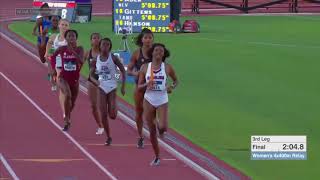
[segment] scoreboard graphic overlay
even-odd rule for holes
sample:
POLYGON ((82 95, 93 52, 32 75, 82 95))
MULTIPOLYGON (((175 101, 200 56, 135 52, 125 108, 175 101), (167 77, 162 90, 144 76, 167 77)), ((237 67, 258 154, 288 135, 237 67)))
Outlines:
POLYGON ((66 19, 70 22, 82 22, 82 20, 87 22, 91 21, 92 5, 91 0, 33 0, 33 7, 34 11, 32 16, 30 20, 35 21, 39 15, 39 10, 41 6, 45 3, 49 3, 48 4, 51 10, 51 13, 55 15, 59 15, 62 19, 66 19))
POLYGON ((170 0, 113 0, 113 31, 117 33, 121 32, 124 28, 127 32, 134 33, 139 33, 144 28, 148 28, 154 32, 169 32, 168 26, 170 22, 170 0))
POLYGON ((307 136, 271 136, 257 135, 253 135, 255 136, 251 136, 251 160, 307 160, 307 136))

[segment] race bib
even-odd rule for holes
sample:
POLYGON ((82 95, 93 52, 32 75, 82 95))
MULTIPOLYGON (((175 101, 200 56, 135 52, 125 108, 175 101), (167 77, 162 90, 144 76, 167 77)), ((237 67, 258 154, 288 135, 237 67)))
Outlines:
POLYGON ((102 75, 101 73, 101 80, 103 81, 107 81, 112 79, 111 75, 107 73, 103 73, 102 75))
POLYGON ((60 53, 56 58, 56 68, 61 68, 62 66, 62 59, 60 55, 60 53))
POLYGON ((161 89, 159 85, 153 85, 152 88, 153 91, 161 91, 161 89))
POLYGON ((76 71, 77 70, 77 66, 76 63, 72 62, 66 62, 68 63, 64 63, 64 70, 67 71, 76 71))
POLYGON ((157 84, 157 81, 155 81, 152 83, 151 90, 156 91, 161 91, 162 89, 161 90, 161 86, 158 82, 157 84))

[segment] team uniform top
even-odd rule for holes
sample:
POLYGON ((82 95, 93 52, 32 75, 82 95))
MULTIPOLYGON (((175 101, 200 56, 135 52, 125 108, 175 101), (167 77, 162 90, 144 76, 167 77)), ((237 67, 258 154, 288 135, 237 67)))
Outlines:
MULTIPOLYGON (((135 62, 134 69, 135 67, 136 71, 140 71, 142 65, 148 63, 150 63, 152 60, 148 58, 145 58, 143 55, 142 48, 140 48, 140 53, 136 63, 135 62)), ((138 83, 138 79, 136 77, 136 84, 138 83)))
POLYGON ((50 53, 53 54, 55 50, 56 50, 60 47, 68 45, 67 44, 67 42, 65 38, 63 41, 59 41, 60 34, 61 33, 57 34, 53 42, 52 48, 50 49, 50 53))
POLYGON ((155 107, 158 107, 168 102, 168 97, 166 85, 167 77, 165 67, 165 63, 162 63, 160 69, 152 72, 151 64, 153 63, 148 63, 147 73, 146 74, 145 79, 147 83, 150 81, 151 77, 151 73, 153 73, 153 83, 151 88, 147 88, 146 93, 145 91, 144 97, 149 103, 155 107))
POLYGON ((57 63, 56 66, 60 66, 61 68, 60 77, 61 77, 68 82, 69 85, 75 85, 78 83, 80 76, 80 71, 82 66, 82 62, 77 58, 75 56, 70 50, 68 50, 67 46, 63 46, 63 47, 59 49, 56 51, 55 52, 53 56, 53 61, 57 63))
POLYGON ((92 49, 90 49, 88 59, 88 61, 89 71, 91 67, 90 65, 91 63, 94 59, 93 55, 92 54, 92 49))
MULTIPOLYGON (((63 41, 59 41, 59 38, 60 34, 58 33, 55 38, 53 42, 53 44, 50 50, 49 51, 50 54, 53 54, 58 48, 63 46, 67 46, 67 42, 65 38, 63 41)), ((57 68, 61 68, 61 66, 57 66, 56 65, 56 61, 53 61, 51 64, 53 69, 55 69, 57 67, 57 68)), ((62 63, 57 63, 60 64, 62 63)))
MULTIPOLYGON (((90 72, 91 66, 92 61, 95 59, 92 54, 92 49, 90 49, 89 54, 87 61, 88 61, 89 72, 90 72)), ((90 75, 89 73, 88 80, 89 81, 91 82, 90 75)), ((98 79, 98 76, 95 76, 95 79, 98 79)))
POLYGON ((117 88, 116 71, 117 67, 114 62, 112 58, 112 54, 110 52, 107 61, 101 61, 100 56, 100 55, 97 56, 96 67, 96 73, 98 76, 98 80, 100 83, 99 87, 106 93, 108 93, 117 88))
POLYGON ((55 31, 54 31, 52 27, 48 29, 47 37, 48 36, 49 37, 53 35, 54 34, 58 34, 59 32, 59 30, 55 31))

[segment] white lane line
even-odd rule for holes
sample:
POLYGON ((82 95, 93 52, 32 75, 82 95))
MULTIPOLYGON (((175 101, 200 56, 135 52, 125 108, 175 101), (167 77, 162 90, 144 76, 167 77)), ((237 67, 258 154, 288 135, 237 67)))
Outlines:
POLYGON ((15 180, 20 180, 9 164, 1 153, 0 154, 0 158, 5 167, 13 178, 15 180))
POLYGON ((42 114, 61 132, 75 145, 90 159, 93 163, 97 165, 100 170, 101 170, 109 177, 113 180, 117 180, 117 178, 94 158, 91 154, 87 151, 70 135, 66 132, 62 131, 60 126, 42 109, 24 92, 12 81, 5 75, 1 72, 0 71, 1 76, 5 79, 21 94, 40 112, 42 114))

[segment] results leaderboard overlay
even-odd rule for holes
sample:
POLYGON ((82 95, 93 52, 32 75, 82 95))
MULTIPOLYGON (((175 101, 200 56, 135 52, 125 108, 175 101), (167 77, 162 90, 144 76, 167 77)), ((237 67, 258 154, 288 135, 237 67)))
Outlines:
POLYGON ((168 26, 170 22, 170 0, 113 0, 113 30, 117 33, 121 32, 125 29, 126 32, 133 33, 139 33, 143 28, 147 28, 154 32, 169 32, 169 28, 168 26))
POLYGON ((251 136, 251 160, 307 160, 307 136, 271 136, 257 135, 253 135, 255 136, 251 136))

